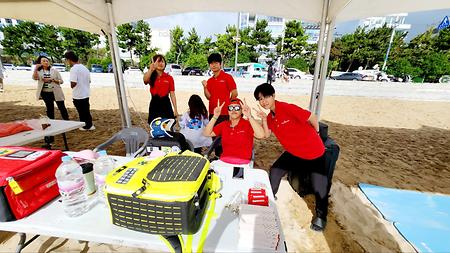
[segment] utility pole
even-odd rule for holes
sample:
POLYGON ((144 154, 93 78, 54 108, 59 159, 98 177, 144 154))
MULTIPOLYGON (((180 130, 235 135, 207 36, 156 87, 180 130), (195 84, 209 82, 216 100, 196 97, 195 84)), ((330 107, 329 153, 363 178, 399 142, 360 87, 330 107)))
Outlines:
POLYGON ((395 34, 396 27, 398 26, 399 18, 399 16, 397 16, 395 22, 392 26, 392 31, 388 47, 384 60, 382 68, 383 73, 384 72, 386 68, 387 62, 391 48, 395 34))
POLYGON ((238 12, 238 18, 237 22, 236 35, 234 39, 235 39, 235 65, 234 69, 235 73, 237 73, 238 55, 238 48, 240 40, 239 30, 240 26, 240 20, 241 14, 242 13, 238 12))

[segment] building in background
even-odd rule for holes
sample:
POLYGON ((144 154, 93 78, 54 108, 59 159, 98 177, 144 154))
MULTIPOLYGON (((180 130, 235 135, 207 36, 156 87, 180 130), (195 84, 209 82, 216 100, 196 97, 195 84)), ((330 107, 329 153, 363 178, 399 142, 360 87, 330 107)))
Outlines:
POLYGON ((394 27, 398 31, 407 31, 411 29, 411 24, 407 24, 406 25, 405 20, 408 15, 408 13, 400 13, 396 14, 392 14, 387 16, 381 17, 370 17, 359 21, 359 26, 365 28, 366 30, 370 30, 383 27, 385 25, 390 28, 394 27))
MULTIPOLYGON (((14 19, 6 18, 0 18, 0 28, 13 25, 16 25, 22 21, 14 19)), ((1 42, 4 38, 4 36, 3 32, 0 31, 0 40, 1 42)), ((1 52, 3 48, 1 44, 0 45, 0 52, 1 52)))

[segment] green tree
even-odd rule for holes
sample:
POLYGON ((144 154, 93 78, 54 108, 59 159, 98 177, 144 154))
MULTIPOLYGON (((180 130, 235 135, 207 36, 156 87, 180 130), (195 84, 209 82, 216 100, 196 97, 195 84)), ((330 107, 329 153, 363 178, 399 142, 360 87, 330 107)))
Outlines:
POLYGON ((303 58, 299 57, 295 58, 292 58, 287 60, 285 65, 288 67, 295 68, 296 68, 302 71, 309 72, 309 65, 307 61, 303 58))
POLYGON ((15 26, 7 26, 0 29, 4 33, 4 38, 1 42, 5 54, 13 56, 17 56, 22 64, 29 64, 35 53, 37 53, 40 51, 41 39, 37 34, 39 34, 39 25, 33 22, 24 21, 20 23, 15 26))
POLYGON ((201 50, 200 38, 195 29, 196 28, 192 28, 191 31, 188 32, 188 36, 186 40, 186 50, 185 50, 188 55, 201 53, 200 52, 201 50))
POLYGON ((58 28, 59 32, 63 39, 62 45, 65 50, 71 50, 75 52, 82 61, 87 62, 89 54, 93 52, 93 47, 99 43, 99 35, 87 32, 74 29, 66 28, 58 28))
MULTIPOLYGON (((264 19, 262 19, 257 21, 255 27, 252 32, 251 35, 253 51, 255 51, 259 53, 261 52, 265 52, 267 51, 267 47, 272 43, 273 39, 271 35, 271 31, 267 29, 268 27, 268 21, 264 19)), ((258 56, 259 57, 260 53, 258 56)))
POLYGON ((283 49, 281 53, 287 57, 288 59, 298 57, 296 56, 301 56, 307 44, 307 37, 301 24, 301 22, 294 20, 286 22, 285 33, 284 38, 284 42, 282 47, 283 49))
POLYGON ((215 43, 213 42, 211 37, 206 37, 201 45, 201 50, 205 55, 209 55, 210 52, 214 50, 215 46, 215 43))
POLYGON ((151 29, 148 23, 143 21, 144 20, 139 20, 136 25, 135 30, 135 32, 138 36, 135 47, 135 54, 139 56, 140 61, 141 61, 143 56, 155 53, 157 49, 151 47, 151 40, 152 36, 151 33, 151 29))
POLYGON ((217 39, 216 42, 216 47, 218 51, 222 56, 223 58, 223 62, 224 66, 232 64, 235 51, 235 44, 234 39, 236 36, 236 27, 234 26, 227 26, 224 34, 216 34, 217 39))
POLYGON ((40 46, 39 45, 40 51, 44 52, 50 57, 53 62, 60 62, 63 56, 64 52, 63 44, 62 43, 62 39, 59 35, 59 32, 57 28, 51 25, 43 25, 39 27, 40 46))
POLYGON ((118 44, 119 46, 122 50, 122 52, 126 52, 128 51, 130 55, 131 64, 133 65, 134 64, 133 59, 133 52, 140 41, 140 37, 139 34, 137 34, 136 30, 131 23, 124 23, 126 24, 119 25, 117 28, 117 34, 118 44))
POLYGON ((433 52, 423 56, 420 62, 420 66, 424 73, 425 81, 430 82, 438 82, 439 78, 443 75, 450 74, 450 57, 445 54, 437 52, 433 52))
POLYGON ((176 26, 174 29, 170 30, 171 36, 171 46, 169 51, 167 55, 167 60, 170 62, 176 62, 178 65, 183 58, 184 58, 186 45, 186 40, 184 37, 184 33, 183 29, 179 26, 176 26))
POLYGON ((198 67, 203 70, 209 69, 208 68, 207 56, 204 54, 190 54, 187 59, 184 65, 186 66, 184 67, 198 67))

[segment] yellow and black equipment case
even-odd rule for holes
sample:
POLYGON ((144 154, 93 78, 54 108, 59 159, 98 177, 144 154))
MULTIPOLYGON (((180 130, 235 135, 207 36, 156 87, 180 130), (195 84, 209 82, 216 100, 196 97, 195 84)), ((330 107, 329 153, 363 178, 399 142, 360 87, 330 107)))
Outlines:
POLYGON ((212 189, 220 185, 220 179, 209 169, 210 165, 208 160, 200 155, 189 151, 185 151, 181 154, 175 152, 151 161, 146 157, 139 157, 122 166, 115 169, 108 174, 104 189, 111 214, 113 224, 133 230, 154 234, 166 235, 193 234, 197 232, 202 222, 212 189))

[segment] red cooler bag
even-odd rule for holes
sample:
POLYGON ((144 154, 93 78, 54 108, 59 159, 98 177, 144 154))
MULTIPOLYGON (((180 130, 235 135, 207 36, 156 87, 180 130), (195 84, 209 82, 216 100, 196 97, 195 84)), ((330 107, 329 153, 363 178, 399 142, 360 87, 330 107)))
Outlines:
POLYGON ((61 162, 61 158, 64 154, 59 150, 49 150, 36 148, 22 147, 14 147, 0 147, 0 221, 10 221, 20 219, 29 215, 59 195, 58 187, 56 182, 55 173, 57 168, 61 162))

